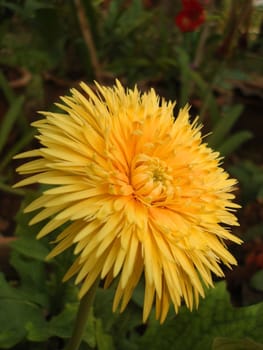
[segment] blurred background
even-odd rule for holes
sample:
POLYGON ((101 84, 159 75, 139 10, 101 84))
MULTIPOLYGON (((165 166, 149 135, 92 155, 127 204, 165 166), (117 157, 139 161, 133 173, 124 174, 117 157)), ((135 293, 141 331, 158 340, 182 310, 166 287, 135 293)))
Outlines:
POLYGON ((125 86, 133 87, 136 83, 141 91, 154 87, 160 96, 177 101, 175 113, 188 102, 191 106, 191 116, 199 115, 206 141, 214 149, 219 151, 224 158, 224 168, 239 181, 236 196, 242 207, 238 214, 240 225, 234 232, 245 241, 241 247, 230 247, 239 262, 239 266, 227 274, 227 287, 234 305, 243 307, 263 300, 263 123, 263 1, 258 0, 83 0, 0 0, 0 225, 0 259, 2 270, 9 276, 14 276, 14 267, 21 266, 21 262, 10 263, 10 241, 14 241, 21 214, 20 207, 31 191, 12 189, 12 185, 18 179, 14 169, 20 162, 12 160, 14 154, 32 147, 35 143, 30 123, 39 118, 36 111, 55 109, 54 104, 61 95, 68 94, 71 87, 77 87, 81 80, 93 86, 94 80, 110 86, 117 77, 125 86))

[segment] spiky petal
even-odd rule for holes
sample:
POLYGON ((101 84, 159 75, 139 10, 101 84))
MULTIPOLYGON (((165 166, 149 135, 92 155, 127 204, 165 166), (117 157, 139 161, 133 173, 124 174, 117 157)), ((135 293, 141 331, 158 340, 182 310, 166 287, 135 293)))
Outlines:
POLYGON ((16 185, 22 186, 37 182, 53 186, 26 208, 27 212, 41 209, 32 220, 31 224, 51 218, 38 234, 39 239, 67 222, 67 228, 56 238, 56 245, 48 258, 56 256, 71 246, 75 247, 76 260, 66 274, 65 280, 76 274, 76 283, 80 284, 80 298, 86 293, 97 278, 104 279, 106 288, 117 277, 118 284, 113 305, 114 311, 120 303, 121 311, 125 309, 140 278, 144 275, 145 285, 143 320, 147 319, 155 300, 157 320, 164 322, 171 302, 177 312, 183 298, 189 309, 198 304, 199 295, 204 296, 203 284, 213 286, 212 273, 222 277, 221 261, 228 266, 237 263, 224 244, 225 239, 238 243, 242 242, 229 232, 228 225, 239 225, 233 213, 239 206, 232 202, 234 196, 231 192, 236 182, 221 168, 219 155, 202 142, 202 137, 196 120, 191 124, 189 120, 189 107, 182 108, 175 120, 173 114, 174 104, 159 99, 154 90, 141 94, 136 87, 132 90, 125 90, 118 80, 113 88, 97 85, 97 93, 81 82, 82 93, 72 88, 70 97, 62 97, 63 104, 59 104, 62 113, 43 112, 44 118, 33 123, 37 130, 41 148, 20 154, 17 158, 33 157, 33 160, 19 167, 17 172, 28 176, 16 185))

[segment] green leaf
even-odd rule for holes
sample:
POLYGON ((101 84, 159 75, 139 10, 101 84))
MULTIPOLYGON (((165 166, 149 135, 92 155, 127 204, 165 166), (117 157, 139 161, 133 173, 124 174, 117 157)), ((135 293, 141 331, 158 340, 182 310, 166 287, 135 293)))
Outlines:
POLYGON ((257 199, 261 201, 262 201, 263 197, 263 184, 259 189, 258 193, 257 194, 257 199))
POLYGON ((62 338, 66 338, 70 337, 73 327, 79 303, 73 303, 71 304, 67 304, 62 312, 58 315, 53 317, 50 322, 49 321, 48 327, 50 334, 50 335, 54 335, 58 336, 62 338))
POLYGON ((11 146, 3 155, 0 165, 0 171, 6 167, 8 163, 12 160, 12 157, 22 151, 25 147, 27 145, 31 142, 35 133, 35 131, 31 130, 21 136, 18 141, 11 146))
POLYGON ((40 317, 40 313, 38 308, 32 304, 28 304, 25 300, 20 301, 16 300, 0 299, 0 321, 1 325, 0 336, 0 349, 7 349, 11 348, 25 338, 27 333, 26 328, 27 323, 31 320, 35 324, 39 321, 40 317))
POLYGON ((48 307, 48 297, 46 287, 46 273, 44 264, 41 262, 26 258, 25 258, 16 252, 12 250, 10 261, 11 264, 15 269, 19 276, 19 289, 28 300, 42 306, 46 308, 48 307))
POLYGON ((261 189, 263 186, 263 172, 261 167, 256 165, 249 161, 244 161, 238 163, 235 165, 229 167, 228 170, 232 176, 237 178, 241 186, 241 199, 244 204, 250 201, 254 201, 257 197, 259 199, 261 195, 261 189))
POLYGON ((213 343, 212 350, 263 350, 263 344, 257 343, 250 339, 236 339, 217 337, 219 338, 215 338, 213 343))
MULTIPOLYGON (((113 313, 112 310, 112 305, 116 287, 115 283, 108 289, 103 289, 99 288, 96 293, 95 306, 94 311, 96 316, 100 318, 103 323, 97 327, 102 327, 103 332, 102 337, 102 344, 110 342, 108 335, 112 335, 116 349, 137 350, 137 346, 136 339, 141 336, 138 332, 138 327, 142 326, 142 311, 141 307, 138 307, 137 303, 130 302, 125 310, 121 314, 117 311, 113 313)), ((140 297, 138 294, 138 298, 140 302, 140 297)))
POLYGON ((251 226, 250 226, 247 230, 245 234, 246 240, 246 241, 253 240, 261 238, 263 238, 263 223, 262 223, 251 226))
POLYGON ((17 300, 15 299, 20 300, 22 296, 21 295, 15 288, 10 287, 8 283, 6 281, 4 277, 3 273, 0 273, 0 299, 4 299, 7 298, 17 300))
POLYGON ((120 13, 121 7, 124 1, 125 0, 116 0, 110 2, 109 5, 107 13, 107 18, 106 16, 104 26, 106 30, 107 31, 112 31, 115 26, 116 26, 120 13))
POLYGON ((234 308, 230 303, 228 294, 226 290, 224 282, 219 282, 215 288, 208 291, 205 299, 201 301, 199 309, 191 312, 182 306, 178 315, 169 319, 161 326, 154 320, 150 321, 149 326, 145 333, 139 341, 139 349, 164 350, 176 349, 193 350, 198 350, 211 349, 214 338, 218 336, 223 337, 246 337, 254 339, 256 341, 263 341, 262 329, 263 325, 263 303, 247 307, 239 308, 234 308))
POLYGON ((4 73, 0 72, 0 87, 5 96, 6 99, 9 103, 10 105, 15 99, 15 95, 7 80, 3 74, 4 73))
POLYGON ((189 99, 190 89, 190 82, 191 84, 190 73, 191 70, 190 65, 190 59, 188 55, 185 50, 177 46, 176 50, 177 58, 177 62, 179 66, 180 76, 180 84, 181 82, 180 89, 180 98, 179 102, 181 107, 184 107, 186 103, 187 103, 189 99))
POLYGON ((112 43, 116 40, 121 40, 122 46, 132 44, 130 41, 132 35, 134 38, 134 33, 142 27, 151 17, 151 13, 143 8, 141 0, 133 0, 130 5, 131 6, 125 7, 121 5, 125 2, 122 0, 117 0, 111 2, 106 20, 104 24, 104 29, 108 36, 110 34, 110 38, 112 43), (128 36, 129 40, 124 41, 128 36))
POLYGON ((18 252, 29 258, 31 258, 35 259, 39 261, 45 261, 45 257, 48 255, 49 251, 43 244, 42 242, 32 237, 26 236, 24 236, 16 240, 11 243, 12 248, 16 250, 18 252))
POLYGON ((1 326, 0 331, 0 349, 7 349, 11 348, 21 341, 25 339, 27 334, 27 328, 28 323, 32 323, 40 328, 43 323, 43 319, 42 310, 36 305, 27 300, 22 293, 14 288, 10 287, 4 278, 2 274, 0 274, 0 322, 1 326))
POLYGON ((250 285, 255 289, 259 291, 263 291, 263 270, 259 270, 259 271, 255 273, 252 277, 250 281, 250 285))
MULTIPOLYGON (((64 339, 70 338, 72 332, 79 303, 67 303, 62 311, 62 312, 55 316, 48 322, 45 322, 43 325, 31 323, 27 325, 28 335, 28 340, 38 342, 43 342, 54 336, 64 339)), ((88 318, 86 328, 83 337, 83 341, 87 343, 90 347, 94 348, 96 346, 95 325, 95 320, 93 314, 91 313, 88 318)))
POLYGON ((227 138, 228 139, 217 148, 221 155, 226 156, 230 154, 236 150, 244 143, 249 140, 253 137, 253 134, 249 131, 241 131, 237 133, 227 138))
POLYGON ((198 93, 203 100, 202 109, 201 107, 200 114, 200 120, 202 121, 204 117, 205 111, 208 110, 210 114, 213 123, 217 122, 220 118, 220 113, 217 102, 212 92, 211 88, 198 72, 191 70, 190 73, 190 77, 196 85, 197 89, 196 89, 198 93))
POLYGON ((100 350, 114 350, 113 337, 108 334, 104 332, 102 324, 102 320, 98 319, 96 321, 96 335, 97 349, 100 350))
POLYGON ((118 317, 118 314, 112 312, 112 305, 114 297, 115 290, 111 287, 112 288, 106 289, 98 288, 98 289, 96 293, 94 305, 94 309, 95 315, 103 319, 103 326, 106 332, 110 332, 114 323, 118 317))
POLYGON ((94 317, 93 308, 92 308, 89 316, 87 320, 86 328, 85 329, 83 336, 83 341, 87 343, 91 348, 95 348, 97 344, 96 329, 96 327, 97 319, 94 317))
POLYGON ((24 15, 30 18, 34 17, 35 13, 38 9, 47 8, 52 8, 53 6, 54 5, 47 2, 48 1, 38 0, 27 0, 24 5, 23 12, 24 15))
POLYGON ((24 213, 24 208, 30 203, 34 200, 40 195, 40 191, 34 190, 36 191, 27 191, 22 203, 20 209, 17 213, 15 219, 17 224, 16 227, 15 231, 15 235, 21 237, 28 236, 33 238, 36 239, 36 236, 39 231, 43 226, 43 222, 29 226, 29 222, 35 215, 35 213, 24 213))
POLYGON ((22 108, 24 101, 24 96, 20 96, 14 100, 11 105, 9 109, 5 115, 3 121, 1 122, 0 135, 0 152, 2 151, 7 141, 9 136, 9 132, 10 132, 16 120, 20 114, 22 110, 22 108))
POLYGON ((232 127, 233 127, 240 116, 242 111, 243 111, 243 106, 241 105, 235 105, 228 109, 228 111, 224 113, 224 116, 219 118, 214 128, 213 127, 213 132, 207 139, 207 140, 209 144, 212 148, 218 148, 230 131, 232 127))

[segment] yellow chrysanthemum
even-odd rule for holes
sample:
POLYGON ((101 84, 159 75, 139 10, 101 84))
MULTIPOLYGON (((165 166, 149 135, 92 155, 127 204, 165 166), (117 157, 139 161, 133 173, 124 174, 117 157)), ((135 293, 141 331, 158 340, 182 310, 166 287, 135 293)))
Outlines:
POLYGON ((194 303, 198 305, 199 295, 204 296, 203 284, 213 286, 211 273, 223 276, 220 261, 227 265, 236 264, 236 260, 225 247, 223 239, 239 243, 239 239, 229 232, 226 225, 238 225, 236 218, 232 213, 238 206, 232 202, 234 195, 230 193, 236 182, 221 168, 219 155, 202 142, 202 136, 196 119, 191 125, 189 118, 188 107, 181 109, 175 121, 173 115, 174 103, 161 101, 154 90, 142 94, 136 89, 126 91, 118 80, 112 89, 98 85, 96 94, 86 84, 81 83, 84 94, 72 88, 72 97, 62 97, 63 104, 58 104, 63 113, 42 113, 46 117, 32 124, 38 129, 41 148, 20 154, 17 158, 36 157, 36 159, 19 167, 17 172, 30 176, 19 182, 16 186, 24 186, 35 182, 53 185, 27 207, 26 213, 43 208, 30 222, 33 224, 50 217, 49 221, 38 234, 38 239, 68 222, 67 228, 55 239, 57 244, 49 256, 53 257, 70 247, 75 245, 76 260, 65 276, 65 280, 76 274, 76 283, 81 284, 80 297, 84 295, 98 278, 105 279, 106 288, 118 276, 118 284, 113 304, 114 311, 121 302, 121 311, 126 307, 140 278, 144 273, 145 291, 143 321, 147 319, 155 298, 156 316, 161 322, 165 320, 171 301, 177 313, 182 298, 191 310, 194 303))

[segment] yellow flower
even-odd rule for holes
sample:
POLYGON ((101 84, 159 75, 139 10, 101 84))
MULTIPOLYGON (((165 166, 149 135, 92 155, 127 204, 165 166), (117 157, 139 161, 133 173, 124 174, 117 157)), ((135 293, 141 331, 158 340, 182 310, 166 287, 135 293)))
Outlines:
POLYGON ((219 154, 213 151, 204 143, 196 120, 191 124, 189 120, 189 106, 181 109, 175 121, 173 115, 174 103, 160 100, 153 89, 142 95, 137 89, 125 90, 118 80, 113 88, 98 85, 96 94, 85 84, 81 82, 82 93, 72 88, 72 97, 62 97, 63 104, 58 105, 64 113, 42 112, 45 118, 32 124, 38 129, 41 148, 20 154, 16 158, 37 157, 17 169, 20 174, 31 175, 15 186, 22 186, 34 183, 53 185, 26 208, 26 213, 43 208, 29 223, 33 224, 47 218, 51 219, 38 234, 38 238, 45 236, 55 229, 67 223, 67 228, 56 237, 56 246, 48 257, 53 257, 74 245, 76 260, 65 276, 65 280, 76 274, 76 283, 80 285, 80 298, 84 295, 98 278, 105 280, 106 287, 118 277, 118 283, 113 304, 113 311, 121 304, 120 311, 125 309, 140 278, 144 275, 145 289, 143 320, 147 319, 155 300, 157 320, 164 322, 171 302, 177 313, 183 299, 189 309, 198 304, 199 296, 204 296, 203 285, 213 286, 212 273, 222 277, 221 262, 229 267, 237 262, 224 245, 224 239, 240 243, 239 239, 229 232, 228 225, 239 225, 232 212, 239 206, 231 201, 235 196, 230 193, 236 183, 220 166, 219 154))

